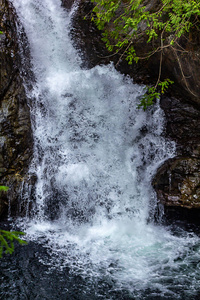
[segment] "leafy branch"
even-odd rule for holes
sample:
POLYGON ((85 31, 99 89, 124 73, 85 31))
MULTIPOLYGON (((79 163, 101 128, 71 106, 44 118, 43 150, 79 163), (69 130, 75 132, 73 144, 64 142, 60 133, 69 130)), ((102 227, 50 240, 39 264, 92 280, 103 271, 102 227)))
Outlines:
POLYGON ((147 86, 147 89, 145 93, 141 98, 140 101, 140 105, 139 103, 138 108, 142 107, 145 111, 149 105, 150 107, 154 102, 156 98, 157 100, 160 96, 160 95, 165 93, 169 86, 169 85, 173 83, 174 82, 169 79, 165 79, 164 81, 160 81, 156 86, 151 87, 147 86))
POLYGON ((11 231, 0 230, 0 259, 5 251, 5 254, 12 254, 14 251, 14 242, 16 241, 20 244, 26 244, 28 243, 19 237, 25 235, 25 233, 16 231, 11 231))
MULTIPOLYGON (((0 258, 2 257, 3 253, 8 254, 12 254, 14 251, 14 242, 17 242, 22 245, 25 244, 27 244, 28 243, 19 237, 26 235, 25 234, 25 233, 17 231, 11 231, 1 230, 0 228, 0 258)), ((7 192, 9 188, 10 187, 4 186, 0 186, 0 192, 7 192)))
POLYGON ((144 3, 147 1, 141 0, 91 0, 95 5, 91 17, 99 29, 103 31, 103 39, 109 51, 120 54, 120 60, 124 57, 131 65, 135 60, 136 64, 140 59, 147 59, 156 53, 160 53, 160 62, 158 79, 154 87, 148 87, 146 94, 142 97, 140 107, 146 108, 151 103, 153 103, 155 98, 160 96, 173 82, 168 78, 161 82, 162 58, 164 49, 169 48, 176 52, 176 55, 183 79, 189 91, 187 81, 182 70, 181 64, 177 54, 180 48, 176 48, 178 39, 188 33, 195 28, 199 30, 200 0, 161 0, 153 7, 148 10, 144 3), (135 42, 140 38, 145 38, 147 42, 151 45, 152 51, 143 57, 138 54, 134 46, 135 42), (154 50, 154 45, 160 40, 159 45, 154 50))
POLYGON ((9 187, 5 186, 0 186, 0 191, 5 191, 6 193, 9 189, 9 187))

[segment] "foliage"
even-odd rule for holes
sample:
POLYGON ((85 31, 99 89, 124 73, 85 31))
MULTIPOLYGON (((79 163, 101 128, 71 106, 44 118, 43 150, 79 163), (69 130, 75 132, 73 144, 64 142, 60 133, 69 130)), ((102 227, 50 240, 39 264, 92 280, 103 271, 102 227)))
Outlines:
POLYGON ((160 81, 158 84, 158 90, 156 86, 151 87, 147 86, 147 90, 143 96, 142 96, 140 100, 140 105, 139 103, 138 108, 142 107, 145 111, 149 105, 150 107, 154 102, 154 100, 160 97, 160 95, 165 93, 165 92, 168 88, 169 84, 171 84, 174 82, 169 79, 165 79, 164 81, 160 81))
MULTIPOLYGON (((124 57, 130 65, 134 61, 137 63, 139 59, 147 59, 156 52, 160 53, 161 66, 162 64, 162 53, 165 48, 171 47, 176 51, 176 46, 179 46, 177 41, 182 36, 190 31, 194 27, 199 28, 200 4, 200 0, 163 0, 157 1, 157 5, 148 10, 144 4, 145 0, 90 0, 96 4, 93 10, 92 19, 100 30, 103 30, 103 39, 109 51, 114 51, 117 53, 122 53, 120 58, 124 57), (138 38, 145 37, 148 43, 150 43, 153 50, 144 57, 140 57, 136 51, 134 45, 134 43, 138 38), (158 45, 155 49, 154 44, 158 45)), ((162 82, 160 81, 161 73, 161 68, 160 66, 158 80, 154 88, 148 88, 145 105, 149 105, 153 101, 152 96, 157 97, 173 82, 167 79, 162 82), (160 86, 161 92, 157 91, 160 86)), ((144 103, 144 97, 140 103, 144 103)))
MULTIPOLYGON (((2 30, 1 32, 0 30, 0 34, 3 34, 2 30)), ((0 39, 1 41, 1 37, 0 39)))
POLYGON ((11 231, 0 230, 0 259, 2 256, 4 251, 7 254, 12 254, 14 251, 14 241, 16 241, 20 244, 27 244, 27 242, 21 239, 22 238, 18 237, 25 234, 22 232, 15 231, 9 232, 11 231))
MULTIPOLYGON (((14 251, 14 243, 15 241, 19 243, 20 244, 27 244, 27 242, 21 239, 19 236, 24 235, 25 235, 25 233, 16 231, 11 231, 1 230, 0 228, 0 258, 2 257, 3 253, 8 254, 12 254, 14 251)), ((8 191, 9 187, 5 186, 0 186, 0 191, 4 191, 4 192, 8 191)))
POLYGON ((8 191, 9 187, 5 186, 0 186, 0 191, 8 191))

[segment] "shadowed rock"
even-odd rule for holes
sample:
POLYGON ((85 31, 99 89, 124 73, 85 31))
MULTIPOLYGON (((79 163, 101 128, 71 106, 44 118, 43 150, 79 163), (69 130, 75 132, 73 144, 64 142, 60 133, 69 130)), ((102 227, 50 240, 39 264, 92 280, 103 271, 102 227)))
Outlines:
POLYGON ((20 74, 21 65, 22 63, 20 58, 17 32, 15 23, 16 17, 13 7, 5 0, 0 0, 1 29, 4 33, 0 41, 0 184, 5 185, 9 187, 9 192, 1 194, 0 203, 0 215, 5 214, 13 205, 17 207, 17 201, 20 197, 22 183, 27 180, 26 174, 32 153, 32 138, 29 108, 27 104, 27 99, 20 74))

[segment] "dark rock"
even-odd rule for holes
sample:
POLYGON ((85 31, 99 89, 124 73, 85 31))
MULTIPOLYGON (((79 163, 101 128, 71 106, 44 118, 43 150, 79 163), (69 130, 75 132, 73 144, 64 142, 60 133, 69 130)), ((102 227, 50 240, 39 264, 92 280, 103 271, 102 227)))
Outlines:
POLYGON ((5 185, 9 187, 9 192, 1 194, 0 203, 0 215, 5 214, 14 204, 15 206, 20 195, 22 183, 27 180, 27 169, 31 158, 33 145, 29 110, 28 101, 20 74, 20 70, 22 64, 19 53, 19 46, 18 41, 21 37, 17 36, 16 23, 16 15, 13 6, 5 0, 1 0, 0 3, 1 29, 4 33, 3 38, 0 36, 1 40, 0 41, 0 184, 5 185))
POLYGON ((198 107, 181 99, 162 97, 161 102, 161 107, 164 111, 166 116, 166 135, 172 139, 176 141, 177 147, 177 155, 192 157, 200 157, 200 111, 198 107))
MULTIPOLYGON (((192 211, 200 207, 200 127, 200 41, 198 32, 191 32, 188 36, 179 39, 179 45, 186 50, 174 52, 173 47, 166 48, 163 53, 162 74, 161 79, 169 78, 175 81, 168 93, 168 97, 161 97, 161 106, 165 113, 166 117, 166 137, 176 141, 177 147, 177 157, 164 163, 158 171, 153 180, 153 185, 157 193, 158 200, 164 204, 169 211, 169 207, 178 207, 192 211)), ((136 83, 154 84, 157 80, 159 71, 160 57, 159 53, 152 56, 147 60, 142 60, 130 66, 117 54, 108 53, 103 42, 101 40, 102 34, 89 19, 84 20, 84 17, 90 14, 93 7, 90 0, 82 0, 73 20, 73 29, 71 33, 76 47, 81 49, 82 53, 84 67, 92 67, 98 64, 106 64, 113 61, 117 69, 124 74, 130 75, 136 83)), ((151 50, 151 46, 144 37, 136 41, 135 46, 136 52, 143 56, 151 50)), ((153 10, 161 1, 153 1, 146 0, 145 3, 149 10, 153 10)), ((165 37, 166 39, 171 37, 165 37)))
POLYGON ((199 235, 200 229, 200 221, 199 223, 200 217, 200 210, 198 209, 193 208, 189 209, 184 207, 178 206, 175 207, 171 206, 165 206, 164 209, 164 215, 162 221, 163 223, 173 229, 173 232, 176 232, 177 228, 177 224, 179 228, 183 228, 185 230, 194 232, 198 235, 199 235))
POLYGON ((62 0, 62 3, 63 7, 64 7, 69 10, 69 8, 70 10, 72 6, 75 1, 76 0, 62 0))
POLYGON ((200 158, 182 157, 177 157, 170 160, 163 165, 159 168, 155 177, 153 181, 153 185, 156 190, 159 199, 164 205, 169 206, 179 206, 187 208, 200 208, 200 178, 199 174, 200 166, 200 158))
MULTIPOLYGON (((153 181, 153 185, 157 193, 159 201, 168 207, 180 207, 192 209, 200 209, 200 111, 197 105, 179 99, 163 97, 161 100, 161 106, 165 112, 166 116, 166 135, 176 141, 177 147, 177 157, 164 163, 159 169, 153 181)), ((170 208, 166 208, 169 215, 170 208)))
POLYGON ((106 50, 104 42, 101 40, 102 36, 101 32, 97 29, 94 23, 85 18, 91 11, 94 5, 89 1, 80 1, 79 5, 73 17, 72 24, 71 34, 74 44, 75 48, 79 51, 83 61, 82 67, 92 68, 98 64, 107 64, 111 61, 110 57, 110 53, 106 50))

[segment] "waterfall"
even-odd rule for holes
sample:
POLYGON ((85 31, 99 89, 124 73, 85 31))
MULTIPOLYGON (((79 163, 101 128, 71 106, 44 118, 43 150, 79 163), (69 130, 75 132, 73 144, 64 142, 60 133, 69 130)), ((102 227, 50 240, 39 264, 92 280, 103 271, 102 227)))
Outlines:
MULTIPOLYGON (((41 263, 57 268, 69 267, 71 271, 91 280, 102 278, 114 281, 115 289, 127 289, 134 296, 139 298, 143 290, 152 289, 151 293, 168 297, 179 297, 169 279, 174 279, 177 286, 180 280, 183 284, 186 275, 193 279, 198 274, 191 268, 181 271, 188 262, 187 258, 188 248, 196 243, 197 239, 196 235, 172 235, 167 229, 146 221, 153 213, 156 203, 156 196, 151 186, 151 180, 157 169, 166 159, 174 156, 175 144, 163 137, 164 115, 158 103, 146 112, 137 109, 139 98, 144 92, 144 87, 133 83, 131 79, 118 73, 112 64, 105 66, 97 66, 91 69, 81 68, 81 59, 73 45, 69 34, 71 18, 76 6, 69 12, 62 9, 60 0, 12 0, 29 42, 32 70, 35 78, 30 89, 30 83, 25 82, 30 104, 34 143, 34 154, 29 173, 37 178, 33 193, 29 194, 28 189, 23 193, 33 202, 31 217, 23 221, 25 231, 30 240, 41 241, 52 255, 50 260, 41 259, 41 263)), ((199 258, 199 252, 195 252, 192 257, 199 258)), ((196 286, 194 280, 191 286, 196 286)))
POLYGON ((92 69, 80 69, 81 62, 69 36, 70 14, 62 10, 59 1, 42 1, 13 1, 29 39, 33 70, 35 77, 35 82, 32 89, 27 92, 31 102, 31 109, 34 140, 34 158, 29 172, 37 175, 37 181, 35 191, 35 201, 34 213, 37 220, 58 219, 61 215, 66 219, 78 219, 90 221, 94 218, 110 218, 125 215, 131 217, 136 216, 145 221, 148 215, 150 198, 156 198, 151 188, 151 179, 157 168, 164 160, 174 155, 174 143, 165 140, 162 136, 164 119, 163 114, 158 105, 147 113, 137 109, 139 98, 144 91, 144 87, 132 83, 131 79, 123 76, 116 71, 112 64, 108 66, 98 66, 92 69))

